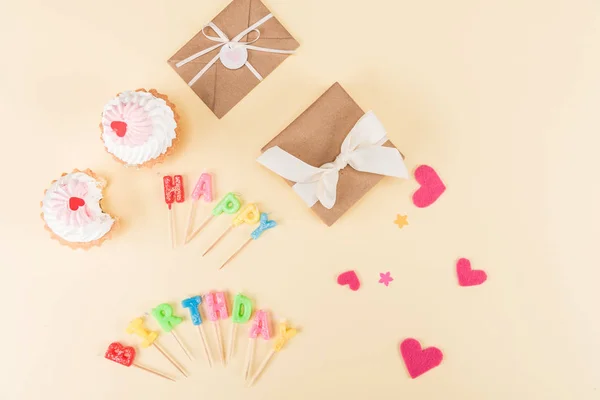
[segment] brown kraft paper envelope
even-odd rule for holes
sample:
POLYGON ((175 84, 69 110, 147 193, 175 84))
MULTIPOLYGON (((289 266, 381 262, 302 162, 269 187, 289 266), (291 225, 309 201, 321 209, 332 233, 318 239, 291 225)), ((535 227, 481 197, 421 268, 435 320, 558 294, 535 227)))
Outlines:
MULTIPOLYGON (((260 150, 264 152, 271 147, 278 146, 295 157, 313 166, 318 167, 328 162, 332 162, 339 154, 342 142, 357 122, 365 113, 342 87, 339 83, 335 83, 308 108, 277 136, 260 150)), ((336 203, 332 209, 327 209, 318 202, 311 208, 326 225, 331 226, 385 176, 360 172, 348 166, 339 172, 336 203)), ((383 145, 389 147, 395 147, 389 140, 383 145)), ((296 183, 286 180, 291 187, 296 183)))
MULTIPOLYGON (((217 117, 221 118, 229 111, 255 87, 260 83, 256 76, 245 66, 235 70, 227 69, 219 60, 210 67, 191 88, 198 95, 217 117)), ((270 13, 266 6, 259 0, 234 0, 211 21, 231 39, 270 13)), ((167 61, 171 66, 183 79, 187 83, 215 56, 219 53, 220 47, 178 68, 175 64, 198 52, 213 46, 216 42, 209 40, 200 31, 173 56, 167 61)), ((300 45, 281 24, 274 16, 257 28, 260 32, 260 38, 253 45, 267 48, 283 50, 294 50, 300 45)), ((248 62, 265 78, 290 55, 248 50, 248 62)), ((240 40, 243 42, 254 39, 256 34, 252 32, 240 40)), ((208 35, 217 36, 211 28, 206 28, 205 31, 208 35)))

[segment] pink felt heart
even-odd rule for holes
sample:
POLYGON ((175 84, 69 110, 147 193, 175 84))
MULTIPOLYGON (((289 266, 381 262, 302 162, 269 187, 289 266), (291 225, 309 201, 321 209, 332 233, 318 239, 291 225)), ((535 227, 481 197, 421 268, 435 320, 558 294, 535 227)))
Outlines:
POLYGON ((337 283, 341 285, 348 285, 351 290, 353 291, 357 291, 360 287, 360 282, 358 277, 355 271, 351 270, 340 274, 337 279, 337 283))
POLYGON ((432 167, 425 165, 421 165, 415 170, 414 175, 416 180, 421 186, 413 195, 413 202, 417 207, 422 208, 427 207, 436 201, 446 189, 446 187, 432 167))
POLYGON ((410 338, 404 340, 399 347, 400 352, 403 358, 409 374, 413 379, 419 376, 440 364, 443 358, 442 351, 435 347, 430 347, 422 350, 421 344, 415 339, 410 338))
POLYGON ((460 287, 461 286, 474 286, 479 285, 485 282, 487 278, 486 272, 482 270, 474 270, 471 268, 471 264, 469 260, 465 258, 460 258, 457 262, 456 266, 456 270, 460 287))

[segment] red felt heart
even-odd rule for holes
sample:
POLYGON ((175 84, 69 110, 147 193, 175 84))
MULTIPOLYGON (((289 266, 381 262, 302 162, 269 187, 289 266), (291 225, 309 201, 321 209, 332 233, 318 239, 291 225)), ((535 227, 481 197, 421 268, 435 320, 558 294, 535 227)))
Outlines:
POLYGON ((122 137, 125 136, 127 129, 127 123, 123 121, 112 121, 110 127, 111 125, 111 129, 115 132, 118 137, 122 137))
POLYGON ((434 169, 426 165, 421 165, 415 170, 414 175, 416 180, 421 186, 413 195, 413 202, 417 207, 422 208, 426 207, 434 203, 442 194, 446 189, 446 187, 437 174, 434 169))
POLYGON ((110 344, 105 354, 105 358, 114 361, 118 363, 129 367, 133 364, 136 353, 134 347, 128 347, 124 346, 117 342, 115 342, 110 344))
POLYGON ((73 211, 75 211, 80 207, 85 205, 85 201, 81 198, 77 197, 70 197, 69 200, 69 208, 73 211))
POLYGON ((358 277, 355 271, 351 270, 340 274, 337 279, 337 283, 341 285, 348 285, 351 290, 354 291, 358 290, 360 287, 360 282, 358 277))
POLYGON ((482 270, 474 270, 471 268, 471 264, 469 260, 465 258, 460 258, 457 262, 456 266, 456 270, 460 287, 461 286, 472 286, 479 285, 485 282, 487 278, 486 272, 482 270))
POLYGON ((443 358, 442 351, 435 347, 430 347, 422 350, 421 344, 415 339, 410 338, 405 340, 400 344, 399 349, 411 378, 415 378, 419 376, 440 364, 443 358))

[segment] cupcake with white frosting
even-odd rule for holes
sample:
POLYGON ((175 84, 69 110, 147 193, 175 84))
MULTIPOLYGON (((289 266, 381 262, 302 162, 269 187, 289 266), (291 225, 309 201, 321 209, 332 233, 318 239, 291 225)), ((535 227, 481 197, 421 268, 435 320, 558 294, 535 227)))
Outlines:
POLYGON ((166 156, 172 152, 178 133, 178 116, 173 105, 165 95, 160 94, 155 90, 140 90, 122 92, 106 104, 102 113, 101 129, 102 133, 101 137, 107 150, 118 161, 127 166, 144 167, 150 167, 157 163, 162 162, 166 156))
POLYGON ((103 197, 102 190, 107 183, 88 169, 84 171, 76 170, 68 174, 64 174, 57 180, 52 182, 49 188, 45 191, 44 198, 41 204, 42 210, 41 216, 45 223, 45 227, 58 242, 73 248, 82 248, 86 249, 99 244, 110 238, 112 232, 117 226, 117 220, 103 211, 100 204, 103 197))

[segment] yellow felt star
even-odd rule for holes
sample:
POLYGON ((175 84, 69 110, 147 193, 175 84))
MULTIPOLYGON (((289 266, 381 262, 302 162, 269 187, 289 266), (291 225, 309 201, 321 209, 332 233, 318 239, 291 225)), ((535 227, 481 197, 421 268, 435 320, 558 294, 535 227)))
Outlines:
POLYGON ((405 226, 409 225, 407 218, 409 216, 405 215, 403 216, 399 214, 397 214, 397 219, 393 222, 398 225, 399 228, 403 228, 405 226))

